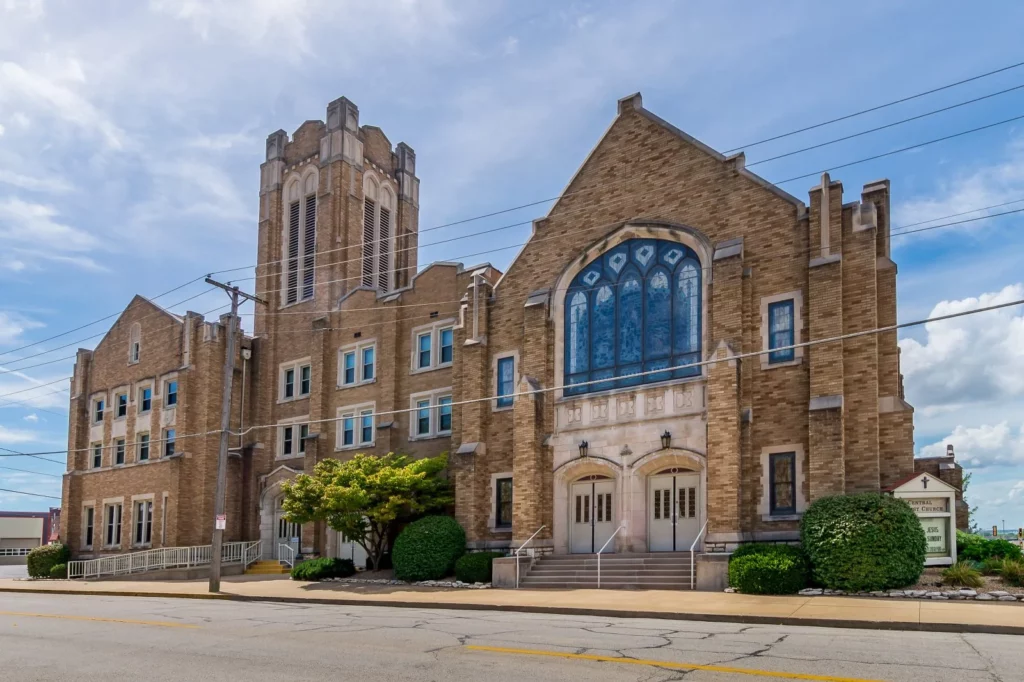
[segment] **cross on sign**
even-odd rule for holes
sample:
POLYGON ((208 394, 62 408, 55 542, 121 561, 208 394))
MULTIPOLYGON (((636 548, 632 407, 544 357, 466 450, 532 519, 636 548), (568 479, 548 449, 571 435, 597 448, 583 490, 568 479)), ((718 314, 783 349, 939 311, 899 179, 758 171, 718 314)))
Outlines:
POLYGON ((926 490, 929 480, 926 476, 922 478, 922 485, 926 490))

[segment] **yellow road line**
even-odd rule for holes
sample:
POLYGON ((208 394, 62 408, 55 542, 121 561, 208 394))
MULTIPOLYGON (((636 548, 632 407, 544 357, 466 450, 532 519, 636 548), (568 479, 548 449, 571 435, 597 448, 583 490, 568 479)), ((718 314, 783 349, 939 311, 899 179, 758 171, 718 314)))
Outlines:
POLYGON ((538 650, 472 645, 466 645, 467 649, 486 652, 551 657, 623 664, 653 666, 734 674, 823 682, 880 682, 882 681, 859 678, 853 678, 763 670, 725 666, 638 659, 538 650))
POLYGON ((97 622, 115 623, 189 629, 199 629, 201 626, 189 624, 161 621, 154 621, 123 619, 106 618, 58 614, 49 614, 7 611, 0 611, 0 616, 44 618, 97 622))

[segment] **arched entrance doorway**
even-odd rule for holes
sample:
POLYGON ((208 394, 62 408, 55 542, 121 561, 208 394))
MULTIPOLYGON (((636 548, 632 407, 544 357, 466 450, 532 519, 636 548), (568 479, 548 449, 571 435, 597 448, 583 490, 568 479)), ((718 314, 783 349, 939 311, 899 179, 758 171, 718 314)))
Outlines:
POLYGON ((286 559, 290 560, 299 553, 300 537, 300 524, 288 520, 282 507, 284 497, 283 495, 276 498, 274 502, 274 538, 272 554, 275 559, 286 559), (290 547, 294 552, 288 552, 283 546, 290 547))
POLYGON ((602 548, 615 531, 615 483, 613 479, 600 475, 591 475, 573 482, 570 489, 570 552, 575 553, 594 553, 602 548))
POLYGON ((649 476, 647 493, 648 507, 648 547, 651 552, 672 552, 689 550, 700 531, 700 516, 702 507, 700 472, 678 467, 673 467, 649 476))

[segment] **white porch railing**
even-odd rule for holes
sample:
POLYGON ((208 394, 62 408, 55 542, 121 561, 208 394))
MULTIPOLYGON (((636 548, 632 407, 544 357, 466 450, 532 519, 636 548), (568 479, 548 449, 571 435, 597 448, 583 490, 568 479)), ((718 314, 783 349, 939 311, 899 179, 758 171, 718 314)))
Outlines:
MULTIPOLYGON (((72 561, 68 563, 68 578, 92 578, 121 575, 176 568, 188 568, 210 564, 212 549, 210 545, 200 546, 163 548, 123 554, 83 561, 72 561)), ((258 560, 261 554, 261 541, 224 543, 222 549, 222 564, 242 564, 246 567, 258 560)))
POLYGON ((516 565, 516 582, 515 586, 518 590, 520 581, 520 572, 519 563, 520 554, 526 547, 540 532, 546 528, 546 526, 542 525, 514 552, 513 556, 515 557, 516 565))
POLYGON ((287 564, 290 568, 294 567, 296 551, 290 544, 279 544, 279 561, 287 564), (290 559, 286 558, 285 551, 290 555, 290 559))
POLYGON ((32 548, 0 548, 0 557, 11 556, 27 556, 30 552, 32 548))
POLYGON ((603 545, 597 553, 597 588, 600 589, 601 585, 601 555, 607 547, 614 539, 618 533, 624 529, 625 525, 624 524, 619 526, 603 545))

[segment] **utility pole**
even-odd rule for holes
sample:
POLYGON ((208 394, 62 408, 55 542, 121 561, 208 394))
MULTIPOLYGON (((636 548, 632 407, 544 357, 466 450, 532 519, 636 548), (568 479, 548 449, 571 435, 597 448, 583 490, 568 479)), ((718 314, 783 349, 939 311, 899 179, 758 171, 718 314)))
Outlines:
POLYGON ((263 300, 253 295, 243 292, 237 287, 214 280, 209 276, 205 278, 206 283, 225 290, 231 298, 231 311, 227 333, 226 353, 224 364, 222 402, 216 489, 215 498, 215 520, 212 541, 209 587, 209 592, 215 593, 220 591, 220 583, 223 537, 223 533, 226 526, 225 504, 226 490, 226 476, 233 376, 235 364, 235 343, 236 323, 240 298, 250 300, 258 304, 266 304, 263 300))

